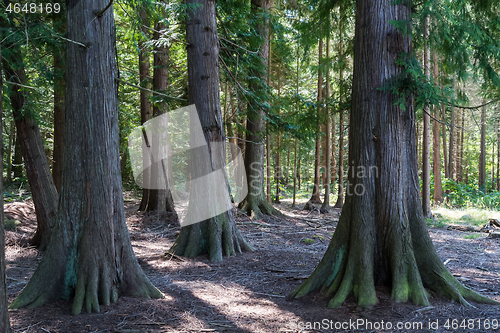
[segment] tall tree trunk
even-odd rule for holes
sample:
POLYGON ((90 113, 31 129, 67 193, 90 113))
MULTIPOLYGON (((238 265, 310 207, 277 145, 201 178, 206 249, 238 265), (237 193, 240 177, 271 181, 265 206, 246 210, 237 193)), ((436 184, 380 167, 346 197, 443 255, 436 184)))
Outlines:
POLYGON ((464 147, 464 136, 465 116, 465 109, 462 109, 461 118, 460 140, 460 151, 458 161, 458 174, 457 178, 459 183, 463 183, 463 167, 464 147))
POLYGON ((293 180, 293 196, 292 207, 295 207, 296 203, 296 199, 297 181, 297 157, 297 138, 295 138, 294 143, 294 161, 293 180))
MULTIPOLYGON (((223 128, 219 91, 219 44, 215 14, 215 2, 206 0, 188 0, 187 5, 192 6, 193 10, 188 12, 186 22, 186 39, 188 44, 187 51, 189 91, 189 103, 196 106, 203 133, 209 149, 207 153, 210 160, 199 163, 192 163, 192 174, 204 174, 208 171, 212 172, 222 167, 217 162, 222 156, 217 149, 225 140, 223 128), (203 169, 208 166, 209 170, 203 169)), ((182 227, 177 239, 169 252, 182 256, 193 257, 208 253, 211 261, 221 261, 223 255, 230 256, 242 251, 252 250, 251 246, 245 241, 236 224, 233 214, 231 210, 198 223, 182 227)), ((190 191, 190 203, 198 196, 209 196, 214 194, 201 192, 205 189, 195 187, 190 191)), ((223 201, 221 205, 230 205, 229 192, 224 195, 217 196, 217 200, 223 201)), ((193 209, 205 209, 202 207, 193 207, 193 209)), ((197 160, 202 156, 192 156, 197 160)))
POLYGON ((84 304, 87 312, 99 312, 99 303, 107 305, 117 300, 118 295, 145 297, 161 297, 162 293, 154 287, 143 272, 134 254, 126 226, 119 161, 118 91, 115 79, 117 72, 115 53, 115 29, 112 8, 106 0, 83 0, 70 4, 67 9, 67 39, 78 43, 67 42, 66 68, 67 72, 66 89, 65 159, 60 203, 52 239, 37 269, 28 284, 12 304, 12 308, 39 306, 49 301, 74 296, 72 314, 79 314, 84 304))
MULTIPOLYGON (((443 201, 443 192, 442 188, 441 167, 440 140, 440 125, 437 119, 439 119, 439 106, 434 106, 433 134, 433 163, 434 185, 434 190, 433 199, 434 205, 440 205, 443 201)), ((437 85, 439 84, 439 80, 438 59, 435 47, 432 51, 433 55, 433 73, 435 84, 437 85)), ((443 133, 444 137, 447 133, 443 133)))
POLYGON ((320 197, 320 160, 321 148, 320 144, 321 140, 321 135, 320 137, 321 129, 320 123, 319 121, 321 113, 321 109, 320 105, 322 102, 322 86, 323 80, 321 67, 322 57, 323 41, 320 37, 318 48, 318 76, 317 99, 317 111, 318 125, 316 137, 314 169, 314 175, 313 192, 311 197, 305 205, 304 209, 311 210, 314 204, 322 204, 320 197))
MULTIPOLYGON (((301 171, 297 169, 297 159, 298 161, 297 155, 298 151, 297 150, 297 138, 295 138, 294 147, 294 169, 293 176, 294 174, 293 183, 293 196, 292 207, 295 207, 296 203, 297 178, 301 179, 300 178, 300 172, 301 171)), ((296 109, 297 115, 299 112, 299 87, 300 71, 299 52, 297 52, 296 74, 296 92, 295 90, 297 102, 296 103, 296 109)), ((298 43, 297 47, 297 51, 299 50, 299 44, 298 43)), ((299 190, 300 188, 300 179, 299 181, 299 190)), ((300 165, 299 168, 300 169, 300 165)))
MULTIPOLYGON (((139 63, 139 78, 140 86, 146 89, 151 89, 150 72, 150 57, 145 47, 145 43, 141 42, 139 49, 139 55, 138 59, 139 63)), ((150 101, 151 93, 146 90, 140 90, 140 101, 141 121, 141 125, 151 119, 152 113, 152 106, 150 101)), ((146 211, 148 208, 150 189, 145 187, 142 191, 142 198, 139 206, 138 211, 146 211)), ((149 27, 146 11, 141 12, 142 25, 141 29, 143 34, 147 36, 149 33, 147 27, 149 27)), ((150 184, 151 168, 144 168, 143 173, 143 180, 144 184, 150 184)), ((149 161, 144 161, 144 165, 149 165, 149 161)), ((146 157, 147 153, 142 155, 146 157)))
MULTIPOLYGON (((325 120, 325 158, 325 170, 324 172, 325 176, 324 181, 325 193, 324 198, 321 209, 322 213, 327 213, 330 208, 330 180, 331 176, 330 169, 330 129, 331 125, 329 112, 328 103, 325 103, 325 110, 324 114, 326 119, 325 120)), ((326 92, 325 101, 330 97, 330 93, 329 84, 330 86, 329 78, 329 74, 330 70, 327 68, 326 77, 326 92)), ((326 56, 328 60, 329 58, 330 40, 327 36, 326 49, 326 56)))
MULTIPOLYGON (((344 133, 344 112, 343 108, 344 98, 344 85, 343 81, 344 79, 343 70, 342 66, 339 70, 339 103, 340 107, 339 114, 339 140, 338 177, 338 191, 337 200, 333 208, 342 208, 344 203, 344 133)), ((342 25, 343 24, 339 23, 339 48, 338 55, 339 53, 339 58, 343 58, 344 51, 343 48, 343 32, 342 25)))
POLYGON ((479 170, 478 188, 484 192, 486 189, 486 106, 483 105, 481 112, 481 123, 480 146, 479 170))
MULTIPOLYGON (((169 50, 167 46, 163 45, 155 47, 153 61, 154 68, 153 73, 153 90, 165 94, 169 84, 169 72, 168 68, 169 58, 169 50)), ((167 185, 166 189, 151 189, 149 192, 147 211, 151 211, 162 212, 166 211, 171 212, 175 212, 173 200, 170 190, 167 185)), ((157 117, 167 112, 168 106, 164 100, 153 104, 153 117, 157 117)), ((161 37, 160 35, 167 26, 162 22, 156 22, 153 38, 158 41, 161 37)), ((160 163, 152 163, 151 175, 160 174, 159 170, 163 164, 164 161, 160 163)), ((172 167, 169 162, 166 162, 167 172, 167 176, 170 175, 172 167)))
MULTIPOLYGON (((281 131, 279 125, 278 127, 276 137, 276 143, 275 166, 275 173, 276 191, 275 198, 274 202, 280 204, 280 184, 281 186, 283 175, 282 177, 281 156, 281 131)), ((280 82, 281 78, 280 75, 281 73, 279 69, 277 71, 277 97, 279 101, 281 93, 281 87, 280 82)), ((277 116, 280 117, 280 107, 277 110, 277 116)))
POLYGON ((37 229, 34 236, 30 241, 30 245, 37 246, 41 251, 45 250, 50 241, 53 227, 54 227, 58 201, 58 194, 50 171, 41 136, 38 124, 31 114, 25 110, 26 106, 26 95, 20 85, 26 84, 26 76, 20 48, 7 41, 6 45, 12 50, 10 61, 3 61, 6 74, 10 81, 16 83, 11 85, 10 98, 17 131, 17 140, 20 144, 29 184, 34 204, 37 221, 37 229))
POLYGON ((445 106, 443 103, 441 106, 442 125, 443 151, 443 155, 444 165, 443 163, 445 174, 445 178, 450 178, 448 164, 448 155, 447 142, 446 138, 447 136, 446 127, 445 106))
POLYGON ((349 137, 349 159, 356 171, 348 174, 347 196, 338 225, 325 255, 314 272, 291 296, 299 297, 317 289, 330 298, 329 307, 338 307, 352 294, 359 307, 370 306, 378 303, 375 288, 380 285, 390 288, 392 299, 398 302, 410 301, 415 304, 429 305, 426 286, 437 293, 466 305, 467 299, 495 304, 499 303, 474 293, 459 283, 448 271, 435 251, 424 220, 419 186, 416 148, 415 115, 412 95, 407 98, 405 111, 395 104, 396 96, 390 91, 378 90, 388 81, 401 74, 404 68, 394 64, 400 53, 411 53, 411 38, 409 34, 404 34, 392 25, 391 21, 409 21, 411 7, 404 3, 394 4, 393 0, 357 0, 356 5, 353 87, 349 137))
MULTIPOLYGON (((62 175, 64 152, 64 135, 65 113, 65 104, 64 100, 65 84, 65 66, 64 62, 65 56, 65 50, 63 46, 59 51, 56 47, 53 51, 54 79, 54 121, 54 134, 53 143, 54 147, 53 152, 52 175, 57 191, 60 192, 62 180, 62 175)), ((55 15, 53 21, 56 30, 62 35, 64 35, 66 30, 66 23, 63 15, 55 15)))
POLYGON ((264 112, 264 108, 260 106, 270 99, 265 83, 267 79, 267 75, 269 54, 269 21, 268 17, 270 8, 270 0, 252 0, 251 5, 252 16, 256 18, 256 30, 260 37, 260 43, 251 46, 259 51, 259 57, 252 72, 249 87, 261 101, 251 101, 247 108, 246 141, 245 166, 248 185, 248 193, 246 198, 240 205, 240 209, 253 218, 258 218, 264 215, 281 215, 278 211, 272 207, 266 199, 264 188, 264 148, 265 129, 263 126, 264 112))
MULTIPOLYGON (((271 138, 269 122, 270 121, 266 120, 266 178, 266 198, 269 204, 273 203, 272 202, 271 191, 271 138)), ((268 87, 271 87, 272 53, 272 47, 271 38, 272 36, 271 29, 269 29, 268 48, 268 62, 267 79, 267 83, 268 87)))
MULTIPOLYGON (((3 177, 0 177, 0 332, 10 333, 11 331, 8 313, 7 300, 6 270, 5 251, 4 221, 4 207, 3 184, 3 177)), ((3 138, 3 103, 0 101, 0 138, 3 138)), ((0 96, 3 96, 3 79, 2 68, 0 65, 0 96)), ((3 161, 4 154, 3 145, 0 148, 0 160, 3 161)), ((12 133, 9 134, 9 150, 12 144, 12 133)), ((3 175, 3 163, 0 163, 0 175, 3 175)), ((0 44, 0 64, 2 64, 1 43, 0 44)), ((13 130, 13 126, 11 126, 11 133, 13 130)), ((8 155, 10 158, 10 153, 8 155)))
MULTIPOLYGON (((430 109, 429 105, 424 105, 423 116, 423 132, 422 149, 423 153, 422 158, 422 203, 424 218, 432 218, 430 199, 430 174, 431 176, 430 167, 430 150, 431 146, 430 141, 430 109)), ((424 63, 425 75, 430 79, 431 72, 430 71, 430 43, 428 39, 429 33, 429 17, 426 17, 424 25, 424 63)))
MULTIPOLYGON (((451 108, 450 135, 449 138, 448 163, 448 177, 454 179, 455 181, 454 168, 454 150, 455 140, 454 136, 455 132, 455 109, 453 105, 451 108)), ((453 86, 455 90, 455 84, 455 76, 453 79, 453 86)))

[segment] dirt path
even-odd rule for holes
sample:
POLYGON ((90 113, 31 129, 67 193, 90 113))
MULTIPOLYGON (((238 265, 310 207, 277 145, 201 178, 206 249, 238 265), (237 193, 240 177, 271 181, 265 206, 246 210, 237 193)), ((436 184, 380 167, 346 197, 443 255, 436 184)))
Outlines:
MULTIPOLYGON (((164 255, 172 244, 179 229, 167 216, 151 216, 136 212, 137 202, 126 202, 128 224, 136 254, 142 266, 155 285, 166 295, 160 300, 121 298, 116 304, 101 307, 101 313, 70 316, 70 301, 58 301, 37 309, 23 309, 10 312, 12 326, 15 332, 120 332, 124 333, 161 332, 361 332, 352 328, 368 328, 367 332, 493 332, 494 319, 500 321, 500 307, 475 304, 476 308, 467 308, 447 302, 433 295, 431 301, 432 307, 424 308, 407 304, 398 304, 390 301, 387 290, 379 289, 380 305, 366 311, 358 311, 352 299, 339 309, 326 309, 327 300, 312 295, 300 300, 289 301, 285 297, 312 272, 323 255, 335 228, 339 212, 334 211, 326 216, 292 209, 285 204, 278 206, 289 218, 271 218, 255 221, 238 214, 239 227, 257 251, 225 259, 222 263, 211 263, 206 256, 195 260, 164 255), (404 325, 402 331, 396 328, 397 323, 404 325), (316 329, 300 329, 314 325, 315 321, 316 329), (465 322, 465 328, 459 328, 465 322)), ((483 233, 480 238, 466 239, 467 234, 456 230, 429 229, 434 243, 447 267, 466 285, 500 302, 500 240, 487 239, 483 233)), ((9 299, 13 300, 31 277, 40 258, 39 252, 24 245, 36 226, 31 205, 11 207, 7 203, 6 210, 15 208, 25 216, 15 217, 23 223, 16 230, 6 232, 7 247, 6 251, 9 299)))

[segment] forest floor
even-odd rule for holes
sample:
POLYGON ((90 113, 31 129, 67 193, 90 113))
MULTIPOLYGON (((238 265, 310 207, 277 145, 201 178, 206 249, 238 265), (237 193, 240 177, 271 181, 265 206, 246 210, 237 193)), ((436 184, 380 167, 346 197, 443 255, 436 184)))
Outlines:
MULTIPOLYGON (((431 294, 431 307, 425 307, 390 301, 389 290, 378 288, 380 304, 370 309, 358 309, 351 298, 340 309, 326 309, 328 300, 314 294, 298 300, 289 300, 285 297, 303 282, 315 268, 325 252, 338 221, 339 209, 324 215, 316 211, 310 212, 291 207, 289 201, 275 206, 288 216, 284 218, 269 217, 254 221, 239 213, 237 219, 240 230, 256 251, 226 258, 220 263, 211 263, 205 255, 195 260, 164 255, 174 241, 179 229, 167 214, 160 216, 137 212, 138 201, 129 195, 125 198, 127 222, 136 254, 143 269, 153 282, 166 296, 162 299, 154 300, 121 297, 116 304, 101 307, 101 313, 70 315, 71 301, 57 301, 38 308, 9 311, 13 332, 113 332, 128 333, 153 332, 416 332, 494 332, 494 320, 500 321, 500 306, 474 304, 474 307, 465 307, 431 294), (404 329, 397 329, 398 322, 404 329)), ((429 231, 440 256, 452 273, 467 286, 500 302, 500 239, 489 239, 485 233, 471 232, 448 228, 448 220, 437 227, 430 227, 429 231)), ((16 297, 32 275, 41 257, 37 250, 25 245, 37 226, 31 201, 9 203, 5 204, 6 218, 20 220, 20 224, 11 223, 6 232, 6 249, 8 296, 10 302, 16 297)))

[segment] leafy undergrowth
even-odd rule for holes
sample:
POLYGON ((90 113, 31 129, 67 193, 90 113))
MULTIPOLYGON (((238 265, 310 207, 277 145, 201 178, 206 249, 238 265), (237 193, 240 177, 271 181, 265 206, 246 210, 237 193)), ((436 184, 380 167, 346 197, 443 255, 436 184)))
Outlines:
MULTIPOLYGON (((238 213, 238 224, 244 235, 256 251, 229 258, 220 263, 211 263, 206 256, 195 260, 164 255, 172 244, 179 229, 169 214, 156 215, 137 212, 138 200, 128 197, 126 202, 127 220, 135 251, 141 265, 154 284, 165 294, 165 298, 158 300, 120 298, 116 304, 101 307, 101 313, 74 316, 70 315, 71 301, 58 301, 36 309, 22 309, 10 312, 11 322, 15 332, 119 332, 123 333, 160 332, 357 332, 350 323, 371 324, 372 328, 365 332, 398 332, 394 327, 399 323, 410 327, 399 332, 493 332, 493 319, 500 320, 498 307, 476 304, 474 308, 466 308, 431 295, 431 307, 424 308, 408 304, 392 303, 385 288, 378 288, 380 304, 372 309, 359 311, 351 298, 340 309, 326 309, 327 300, 313 294, 298 300, 290 301, 285 297, 303 282, 320 261, 334 232, 339 213, 338 209, 324 215, 317 211, 309 212, 291 208, 287 201, 276 207, 287 214, 287 218, 270 217, 255 221, 238 213), (471 327, 459 328, 464 319, 476 319, 471 327), (477 326, 487 323, 484 319, 490 319, 490 330, 477 326), (438 329, 429 328, 429 322, 433 324, 438 320, 438 329), (308 323, 316 323, 316 329, 306 329, 308 323), (388 322, 395 326, 388 330, 388 322)), ((481 233, 478 238, 466 239, 468 233, 442 228, 430 228, 430 232, 440 256, 452 273, 466 285, 496 300, 500 300, 500 240, 489 239, 481 233)), ((22 221, 21 225, 6 233, 7 243, 7 265, 9 301, 13 300, 31 277, 40 259, 40 254, 34 249, 26 246, 26 241, 35 230, 35 219, 32 203, 8 203, 6 216, 22 221)), ((367 326, 355 326, 366 330, 367 326)))

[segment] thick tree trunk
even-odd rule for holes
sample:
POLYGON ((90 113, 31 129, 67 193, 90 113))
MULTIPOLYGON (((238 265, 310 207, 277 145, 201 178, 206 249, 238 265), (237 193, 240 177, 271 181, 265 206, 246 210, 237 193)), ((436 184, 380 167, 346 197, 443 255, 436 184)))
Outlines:
POLYGON ((99 312, 99 303, 107 305, 115 301, 119 295, 146 297, 162 297, 161 293, 151 283, 142 270, 133 252, 125 221, 119 158, 118 102, 117 94, 115 51, 115 30, 112 7, 107 8, 109 2, 104 0, 90 1, 83 0, 69 5, 67 9, 68 39, 79 44, 67 42, 67 69, 66 92, 65 159, 60 203, 52 239, 34 275, 16 300, 11 304, 12 308, 39 306, 49 301, 74 296, 72 312, 76 314, 80 313, 84 304, 88 312, 99 312))
MULTIPOLYGON (((423 111, 423 128, 422 153, 423 151, 422 160, 422 203, 424 218, 432 218, 430 199, 430 174, 431 176, 430 167, 430 152, 431 148, 430 139, 430 109, 429 105, 425 105, 423 111)), ((425 75, 430 79, 430 42, 428 41, 429 29, 429 17, 426 17, 424 25, 424 38, 425 42, 424 49, 424 63, 425 75)))
POLYGON ((378 303, 375 286, 388 286, 391 290, 391 298, 398 302, 410 301, 415 304, 428 305, 428 297, 424 285, 438 293, 463 304, 468 304, 465 299, 493 303, 498 303, 475 293, 463 286, 450 274, 437 255, 427 230, 422 210, 418 176, 415 124, 415 116, 412 96, 407 98, 405 111, 395 104, 396 97, 390 90, 382 91, 378 89, 405 70, 394 63, 401 53, 411 53, 411 38, 397 30, 389 21, 410 20, 410 7, 404 4, 393 5, 393 0, 357 0, 356 5, 356 14, 352 102, 349 138, 349 159, 356 171, 348 173, 347 196, 338 225, 325 255, 314 272, 291 296, 300 297, 314 290, 318 290, 330 297, 329 307, 339 307, 351 293, 359 306, 370 306, 378 303))
MULTIPOLYGON (((65 84, 65 63, 64 65, 65 51, 63 47, 61 51, 57 49, 53 50, 54 76, 54 129, 54 143, 52 169, 52 175, 57 191, 60 192, 62 179, 62 175, 64 152, 64 135, 65 113, 65 104, 64 100, 65 84)), ((61 34, 65 34, 66 27, 65 20, 62 15, 55 15, 53 21, 57 31, 61 34)))
MULTIPOLYGON (((196 106, 202 129, 209 149, 207 153, 212 163, 210 165, 204 160, 199 163, 192 163, 192 172, 204 174, 208 171, 214 171, 220 168, 221 153, 217 148, 225 141, 220 103, 219 88, 219 45, 215 15, 215 5, 213 1, 203 0, 188 0, 187 5, 193 5, 194 10, 188 12, 186 28, 189 92, 189 103, 196 106)), ((182 227, 179 235, 169 252, 182 256, 193 257, 208 253, 211 261, 221 261, 224 255, 229 256, 244 251, 252 250, 251 246, 246 242, 237 227, 232 211, 230 210, 198 223, 182 227)), ((190 193, 190 202, 196 202, 196 196, 206 196, 211 194, 201 192, 205 189, 194 187, 190 193)), ((223 205, 230 204, 229 191, 223 195, 217 196, 217 200, 226 201, 219 204, 223 205)), ((192 156, 197 162, 200 156, 192 156)), ((195 209, 204 209, 200 207, 191 207, 195 209)))
POLYGON ((484 192, 486 187, 486 108, 487 107, 483 106, 481 112, 481 123, 480 146, 479 169, 478 187, 484 192))
MULTIPOLYGON (((38 124, 34 118, 25 110, 26 102, 26 95, 19 85, 11 85, 10 98, 17 131, 17 140, 20 144, 29 184, 34 204, 37 221, 37 229, 34 237, 30 240, 30 244, 38 247, 42 252, 46 248, 50 241, 52 230, 54 226, 57 209, 58 199, 58 194, 50 171, 41 136, 38 124)), ((26 84, 26 78, 20 48, 13 53, 10 61, 4 61, 4 67, 6 74, 10 81, 19 84, 26 84), (17 67, 17 69, 12 68, 14 63, 17 67)), ((13 49, 18 47, 12 45, 13 49)))
MULTIPOLYGON (((7 299, 6 270, 5 253, 4 219, 4 208, 3 185, 3 177, 0 177, 0 332, 7 333, 11 333, 9 318, 8 314, 7 299)), ((0 102, 0 138, 3 138, 3 103, 0 102)), ((3 78, 2 69, 0 65, 0 96, 3 96, 3 78)), ((3 161, 4 154, 3 145, 0 148, 0 160, 3 161)), ((3 175, 3 163, 0 163, 0 175, 3 175)), ((1 48, 1 43, 0 46, 0 64, 2 63, 1 48)), ((12 140, 9 140, 9 148, 10 150, 12 140)), ((11 125, 11 131, 14 129, 11 125)))
POLYGON ((270 0, 252 0, 251 5, 251 11, 256 23, 256 30, 260 37, 260 43, 251 46, 259 51, 259 55, 249 82, 249 88, 261 101, 250 101, 247 110, 245 168, 248 186, 248 193, 246 198, 240 204, 240 209, 253 218, 259 218, 263 215, 281 215, 266 199, 264 188, 264 147, 265 129, 263 126, 264 110, 262 106, 269 98, 265 82, 267 78, 269 51, 269 18, 270 0))
POLYGON ((314 175, 313 192, 310 199, 309 199, 304 208, 304 209, 309 210, 313 209, 313 204, 322 204, 320 197, 320 171, 321 139, 320 135, 321 131, 321 127, 319 121, 321 113, 321 109, 320 105, 322 102, 322 89, 323 81, 321 67, 322 57, 323 41, 320 37, 318 48, 318 75, 317 98, 317 111, 318 125, 316 137, 314 169, 314 175))

